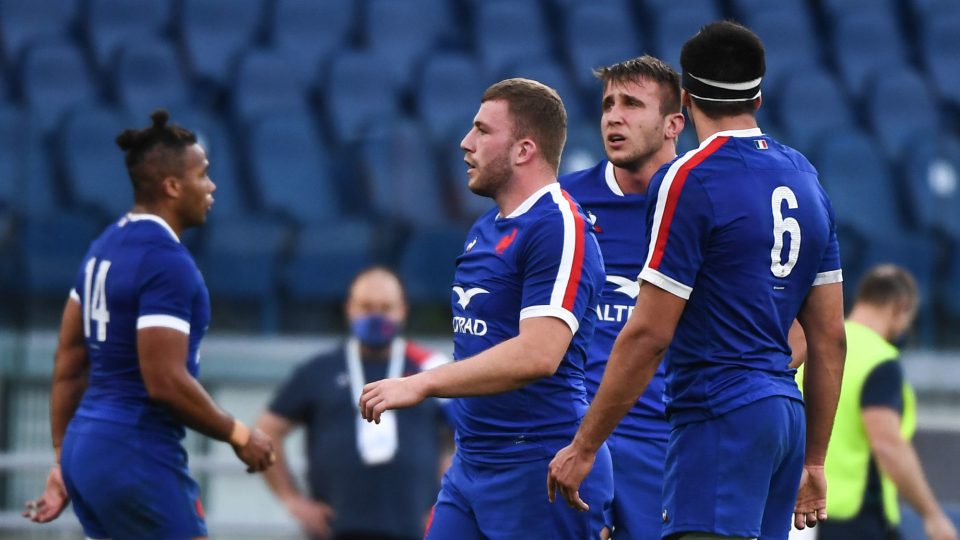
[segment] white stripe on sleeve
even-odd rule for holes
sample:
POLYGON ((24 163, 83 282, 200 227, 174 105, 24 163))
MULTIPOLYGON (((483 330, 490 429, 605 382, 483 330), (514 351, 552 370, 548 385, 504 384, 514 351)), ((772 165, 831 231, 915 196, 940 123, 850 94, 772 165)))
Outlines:
POLYGON ((827 284, 838 283, 843 281, 842 273, 842 269, 839 269, 831 271, 823 272, 817 274, 812 286, 815 286, 827 284))
POLYGON ((575 221, 569 202, 562 194, 559 184, 554 184, 555 187, 550 190, 553 200, 559 208, 563 225, 563 239, 562 252, 557 277, 555 281, 550 299, 549 306, 562 307, 568 284, 571 277, 572 268, 576 245, 576 235, 580 232, 576 230, 575 221))
POLYGON ((163 327, 173 329, 188 335, 190 334, 190 323, 180 318, 168 315, 144 315, 137 318, 137 330, 153 327, 163 327))
POLYGON ((656 270, 646 267, 640 273, 639 278, 652 284, 678 297, 688 300, 692 292, 692 288, 677 281, 656 270))
POLYGON ((78 303, 81 303, 81 299, 78 293, 75 288, 72 288, 69 293, 69 298, 74 301, 78 303))
POLYGON ((561 307, 550 305, 546 306, 532 306, 522 309, 519 316, 520 321, 527 318, 546 317, 554 317, 559 319, 566 323, 574 335, 579 329, 579 322, 571 312, 561 307))

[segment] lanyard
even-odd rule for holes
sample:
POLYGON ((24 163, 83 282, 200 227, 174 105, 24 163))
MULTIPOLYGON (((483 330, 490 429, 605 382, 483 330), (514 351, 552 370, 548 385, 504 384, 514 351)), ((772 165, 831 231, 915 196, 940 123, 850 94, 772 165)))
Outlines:
MULTIPOLYGON (((359 408, 359 402, 363 388, 366 383, 360 358, 359 347, 359 342, 354 336, 347 340, 346 351, 346 361, 354 407, 359 408)), ((402 374, 404 365, 406 344, 404 339, 398 337, 392 341, 389 362, 385 378, 399 378, 402 374)))

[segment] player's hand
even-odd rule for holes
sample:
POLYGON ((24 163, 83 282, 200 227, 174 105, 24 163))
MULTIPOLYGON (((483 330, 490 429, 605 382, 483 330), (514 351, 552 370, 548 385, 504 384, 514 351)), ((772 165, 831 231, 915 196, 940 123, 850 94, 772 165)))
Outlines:
POLYGON ((801 479, 794 511, 794 525, 798 530, 802 530, 806 527, 813 527, 818 523, 827 519, 826 503, 827 483, 823 466, 809 466, 805 464, 801 479))
POLYGON ((332 533, 331 524, 335 517, 335 512, 330 506, 322 502, 310 499, 301 495, 291 497, 284 502, 289 512, 301 525, 311 538, 329 539, 332 533))
POLYGON ((579 511, 586 511, 590 508, 579 496, 579 487, 592 468, 595 460, 595 453, 588 452, 580 450, 573 442, 558 452, 548 466, 547 489, 548 498, 551 503, 555 502, 557 489, 570 507, 579 511))
POLYGON ((247 473, 260 472, 265 470, 274 464, 276 460, 276 456, 272 442, 269 436, 258 428, 254 428, 251 432, 249 440, 243 447, 233 446, 235 452, 239 459, 248 466, 247 473))
POLYGON ((381 415, 384 411, 415 406, 423 401, 427 397, 425 389, 416 375, 402 378, 384 379, 367 384, 363 389, 359 404, 360 411, 363 418, 369 422, 373 421, 379 424, 381 415))
POLYGON ((36 523, 47 523, 57 518, 69 504, 69 498, 64 485, 59 464, 55 466, 49 471, 44 492, 39 498, 26 502, 22 516, 36 523))
POLYGON ((927 538, 931 540, 957 540, 958 536, 957 532, 953 524, 943 512, 939 512, 934 515, 924 519, 924 527, 927 538))

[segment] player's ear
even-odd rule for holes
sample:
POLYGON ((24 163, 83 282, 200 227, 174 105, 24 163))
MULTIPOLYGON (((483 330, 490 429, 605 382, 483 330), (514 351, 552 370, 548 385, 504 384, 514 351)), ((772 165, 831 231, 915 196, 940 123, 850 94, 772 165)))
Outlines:
POLYGON ((684 128, 685 124, 685 116, 681 113, 673 113, 667 115, 664 119, 664 134, 666 139, 677 139, 684 128))
POLYGON ((174 176, 165 176, 160 182, 160 189, 164 196, 175 199, 180 197, 182 187, 178 178, 174 176))
POLYGON ((756 112, 761 107, 762 103, 762 95, 759 95, 754 101, 754 112, 756 112))
POLYGON ((529 138, 519 139, 517 146, 517 153, 514 161, 516 165, 520 165, 532 160, 537 153, 537 145, 529 138))
POLYGON ((682 107, 689 108, 691 107, 691 98, 689 93, 685 89, 681 89, 681 103, 682 107))

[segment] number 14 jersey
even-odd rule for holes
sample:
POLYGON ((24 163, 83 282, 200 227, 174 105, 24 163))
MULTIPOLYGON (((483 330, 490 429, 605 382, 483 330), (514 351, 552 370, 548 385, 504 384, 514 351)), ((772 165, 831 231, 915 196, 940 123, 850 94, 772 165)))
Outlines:
POLYGON ((813 166, 799 153, 763 135, 759 129, 719 132, 656 173, 648 189, 647 226, 648 244, 646 261, 639 278, 687 300, 666 358, 666 404, 671 423, 678 425, 714 417, 768 396, 779 395, 801 399, 789 365, 791 353, 787 340, 788 331, 811 287, 842 281, 834 213, 813 166))

